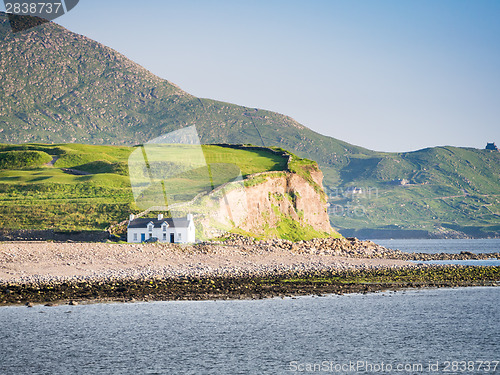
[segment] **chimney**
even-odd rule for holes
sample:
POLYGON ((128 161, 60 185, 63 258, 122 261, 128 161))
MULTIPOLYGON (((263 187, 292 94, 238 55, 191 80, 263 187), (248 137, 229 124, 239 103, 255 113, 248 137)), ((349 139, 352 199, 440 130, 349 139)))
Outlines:
POLYGON ((187 220, 189 221, 193 221, 193 214, 187 214, 187 220))
POLYGON ((134 214, 130 214, 129 221, 133 221, 135 217, 134 214))
POLYGON ((163 214, 159 213, 161 214, 158 214, 158 220, 163 220, 163 214))

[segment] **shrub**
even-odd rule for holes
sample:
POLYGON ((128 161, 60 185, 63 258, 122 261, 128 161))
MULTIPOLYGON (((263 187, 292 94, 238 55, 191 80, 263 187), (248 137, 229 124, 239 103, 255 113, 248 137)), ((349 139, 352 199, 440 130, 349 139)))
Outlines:
POLYGON ((23 169, 36 168, 41 166, 51 161, 52 157, 48 154, 44 152, 40 151, 5 151, 0 153, 0 169, 10 169, 8 170, 23 169))

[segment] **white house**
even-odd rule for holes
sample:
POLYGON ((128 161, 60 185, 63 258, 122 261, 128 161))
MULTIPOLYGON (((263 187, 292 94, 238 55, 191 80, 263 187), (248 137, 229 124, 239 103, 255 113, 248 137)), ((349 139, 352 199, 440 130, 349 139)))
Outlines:
POLYGON ((192 214, 188 214, 186 218, 164 218, 163 214, 159 214, 157 218, 134 218, 134 215, 130 215, 130 219, 127 229, 127 242, 139 243, 155 237, 159 242, 178 243, 188 243, 195 242, 195 228, 193 216, 192 214))

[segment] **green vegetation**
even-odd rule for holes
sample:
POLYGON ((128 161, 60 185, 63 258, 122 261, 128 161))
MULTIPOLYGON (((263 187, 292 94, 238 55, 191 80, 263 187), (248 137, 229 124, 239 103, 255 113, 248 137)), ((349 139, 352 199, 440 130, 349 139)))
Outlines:
POLYGON ((0 153, 16 153, 20 154, 33 153, 43 154, 42 162, 34 164, 24 164, 21 170, 15 160, 0 170, 0 227, 11 229, 38 229, 81 230, 103 229, 125 218, 134 207, 128 178, 122 170, 112 172, 102 168, 98 169, 84 168, 93 162, 96 166, 99 162, 126 165, 127 156, 133 150, 128 147, 77 145, 54 145, 28 144, 26 145, 0 145, 0 153), (84 171, 90 174, 82 175, 70 174, 61 169, 62 167, 84 171), (53 167, 42 164, 52 161, 53 157, 58 158, 53 167))
MULTIPOLYGON (((309 240, 315 238, 324 238, 331 237, 333 233, 322 232, 315 230, 312 226, 300 221, 294 220, 291 217, 283 215, 276 206, 273 206, 273 210, 278 220, 273 229, 266 225, 265 231, 266 237, 276 237, 292 241, 309 240)), ((335 232, 336 238, 338 236, 335 232)), ((300 214, 298 219, 300 220, 300 214)))
POLYGON ((39 167, 51 161, 52 157, 44 152, 40 151, 5 151, 0 153, 0 169, 21 169, 34 168, 39 167))
POLYGON ((235 147, 223 147, 215 145, 203 145, 202 149, 208 165, 232 164, 238 166, 241 171, 242 176, 245 177, 249 175, 266 171, 282 171, 287 169, 287 158, 265 148, 239 146, 235 147))
POLYGON ((458 233, 479 237, 500 235, 500 179, 500 153, 474 149, 450 147, 437 147, 406 153, 378 153, 377 158, 352 158, 344 168, 340 169, 341 183, 335 187, 327 186, 332 211, 331 220, 334 226, 350 230, 342 231, 344 235, 384 236, 389 237, 398 236, 398 232, 408 236, 423 235, 452 236, 458 233), (362 189, 361 193, 353 194, 351 189, 356 187, 362 189))
POLYGON ((264 224, 262 233, 256 233, 245 231, 239 228, 234 228, 229 232, 249 237, 251 237, 257 240, 262 240, 270 238, 279 238, 289 240, 294 242, 316 238, 339 237, 340 235, 336 233, 328 233, 315 230, 312 226, 296 221, 282 215, 281 216, 277 223, 272 227, 268 224, 264 224))
MULTIPOLYGON (((271 224, 270 216, 269 213, 264 213, 262 219, 262 225, 261 230, 257 233, 250 233, 237 229, 230 231, 234 233, 252 237, 256 239, 279 238, 292 241, 309 240, 315 238, 340 237, 340 235, 333 231, 329 233, 316 230, 310 225, 303 221, 303 213, 298 212, 299 220, 295 220, 290 217, 283 214, 278 207, 273 205, 273 213, 276 218, 271 221, 276 221, 271 224)), ((285 198, 281 195, 273 194, 275 200, 279 202, 285 198)))
MULTIPOLYGON (((128 175, 128 158, 136 148, 119 146, 101 146, 74 144, 25 144, 23 145, 0 145, 0 155, 7 155, 2 159, 4 168, 0 172, 0 228, 13 229, 101 230, 127 219, 130 212, 138 212, 139 209, 134 202, 128 175), (44 164, 54 159, 54 166, 44 164)), ((209 167, 202 171, 198 168, 168 180, 170 191, 195 189, 208 191, 241 175, 246 176, 257 173, 275 173, 286 168, 288 157, 270 150, 254 147, 224 147, 213 145, 202 145, 202 151, 209 167), (209 173, 212 178, 203 180, 200 176, 208 177, 209 173)), ((174 155, 155 155, 159 161, 163 157, 174 155)), ((187 154, 178 150, 178 155, 182 156, 187 154)), ((297 230, 300 236, 300 229, 297 225, 293 230, 297 230)), ((149 161, 154 166, 155 159, 149 161)), ((286 230, 292 233, 292 227, 286 230)), ((313 232, 308 229, 307 235, 313 232)))
MULTIPOLYGON (((332 205, 341 210, 330 214, 332 226, 343 229, 345 234, 354 234, 364 230, 397 236, 397 232, 428 234, 458 231, 473 236, 499 235, 500 181, 499 177, 500 153, 451 147, 437 147, 406 153, 379 153, 313 132, 289 117, 274 112, 194 97, 167 81, 157 77, 113 50, 67 30, 53 23, 48 23, 22 33, 11 34, 7 16, 0 13, 0 60, 2 64, 2 84, 0 88, 0 142, 9 143, 44 142, 135 145, 184 127, 195 125, 202 143, 250 144, 282 147, 318 163, 325 176, 324 183, 332 205), (348 188, 361 187, 372 192, 370 197, 348 194, 348 188), (396 180, 410 180, 410 185, 397 185, 396 180)), ((84 156, 55 148, 47 152, 47 146, 30 145, 23 149, 44 152, 50 155, 64 155, 56 163, 56 168, 74 168, 94 174, 126 174, 126 169, 120 157, 96 150, 84 156)), ((292 157, 289 169, 307 178, 307 168, 296 168, 298 161, 292 157)), ((243 175, 254 173, 251 162, 240 164, 243 175)), ((253 185, 259 180, 245 182, 253 185)), ((234 173, 227 170, 228 177, 234 173)))
POLYGON ((278 222, 275 229, 277 237, 280 238, 296 242, 302 240, 309 240, 315 238, 325 238, 333 236, 331 233, 321 232, 317 231, 311 226, 297 221, 283 215, 278 222))

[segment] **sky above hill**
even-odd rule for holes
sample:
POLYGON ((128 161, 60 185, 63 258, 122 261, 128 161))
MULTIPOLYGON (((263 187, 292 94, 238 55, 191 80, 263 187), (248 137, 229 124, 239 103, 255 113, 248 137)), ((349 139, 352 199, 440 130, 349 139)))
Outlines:
POLYGON ((81 0, 78 6, 55 22, 115 49, 159 76, 177 84, 192 95, 276 111, 290 116, 313 130, 354 144, 381 151, 408 151, 436 145, 465 146, 483 148, 487 142, 500 141, 500 1, 426 0, 413 1, 333 0, 256 0, 252 1, 194 0, 149 0, 145 1, 111 0, 81 0))

